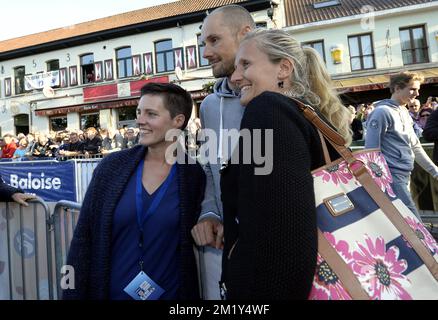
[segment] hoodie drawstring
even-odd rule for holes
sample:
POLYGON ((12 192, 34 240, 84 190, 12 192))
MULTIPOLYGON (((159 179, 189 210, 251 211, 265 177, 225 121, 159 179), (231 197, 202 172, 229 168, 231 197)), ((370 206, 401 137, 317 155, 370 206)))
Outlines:
POLYGON ((220 106, 220 115, 219 134, 218 155, 219 160, 221 165, 223 164, 223 113, 224 101, 224 97, 221 97, 220 106))

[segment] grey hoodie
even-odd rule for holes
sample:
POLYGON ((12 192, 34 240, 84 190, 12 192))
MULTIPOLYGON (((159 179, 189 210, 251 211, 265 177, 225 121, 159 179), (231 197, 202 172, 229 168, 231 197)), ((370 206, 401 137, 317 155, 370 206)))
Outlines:
MULTIPOLYGON (((222 129, 240 129, 241 120, 245 109, 241 106, 238 93, 230 89, 227 77, 217 81, 214 87, 214 92, 205 98, 201 104, 200 113, 200 117, 203 129, 212 129, 216 134, 216 143, 217 159, 213 163, 209 162, 204 165, 204 169, 207 177, 207 181, 204 200, 202 204, 201 215, 201 219, 210 215, 214 214, 222 219, 222 208, 220 188, 220 172, 221 164, 229 158, 222 150, 221 145, 226 145, 222 129)), ((230 156, 234 146, 228 143, 227 153, 230 156)))
POLYGON ((368 116, 365 143, 365 148, 380 148, 388 164, 391 173, 399 173, 405 175, 409 175, 414 167, 414 160, 422 167, 434 177, 438 177, 438 169, 425 152, 413 129, 413 122, 408 111, 404 106, 400 106, 397 102, 391 99, 386 99, 377 103, 374 111, 368 116))

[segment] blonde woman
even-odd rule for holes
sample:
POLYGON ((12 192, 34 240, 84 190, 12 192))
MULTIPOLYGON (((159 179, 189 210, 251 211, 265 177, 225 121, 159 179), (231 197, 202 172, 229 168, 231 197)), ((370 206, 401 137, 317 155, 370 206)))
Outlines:
MULTIPOLYGON (((317 262, 317 232, 312 170, 324 165, 322 146, 317 131, 304 117, 291 97, 303 100, 310 104, 330 122, 346 140, 350 143, 349 113, 332 89, 329 75, 317 52, 310 48, 304 48, 286 32, 275 30, 257 30, 246 35, 240 46, 235 62, 235 70, 231 79, 241 90, 240 103, 246 107, 241 124, 241 130, 250 130, 253 146, 259 142, 255 130, 262 130, 262 134, 273 129, 273 141, 260 144, 262 152, 269 153, 268 145, 272 145, 272 173, 265 175, 256 175, 254 169, 259 166, 253 161, 249 164, 231 162, 222 172, 221 188, 224 207, 224 241, 222 288, 228 299, 308 299, 317 262)), ((244 159, 245 139, 241 139, 235 152, 239 152, 239 159, 244 159)), ((333 160, 339 157, 333 150, 329 150, 333 160)))
POLYGON ((20 139, 18 148, 16 149, 14 153, 13 158, 24 158, 26 155, 26 151, 28 146, 28 142, 26 138, 21 138, 23 139, 20 139))

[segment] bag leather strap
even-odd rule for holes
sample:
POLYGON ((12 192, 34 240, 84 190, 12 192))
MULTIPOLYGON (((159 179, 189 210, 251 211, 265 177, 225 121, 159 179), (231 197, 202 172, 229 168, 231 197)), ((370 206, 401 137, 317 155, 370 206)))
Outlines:
POLYGON ((429 250, 420 240, 412 229, 403 218, 398 210, 381 189, 377 185, 362 162, 356 159, 351 151, 345 147, 345 139, 341 136, 323 120, 311 106, 305 104, 297 99, 293 99, 298 105, 304 116, 318 129, 334 148, 349 165, 349 169, 388 218, 409 243, 429 270, 435 279, 438 281, 438 263, 431 254, 429 250), (353 164, 358 165, 358 168, 353 168, 353 164))
POLYGON ((318 248, 319 253, 322 257, 329 265, 332 270, 338 277, 343 286, 347 291, 351 298, 355 300, 370 300, 369 296, 363 288, 359 281, 350 268, 331 245, 325 237, 320 229, 318 229, 318 248))
POLYGON ((331 162, 330 155, 328 151, 327 145, 325 141, 325 139, 321 132, 322 131, 317 130, 319 135, 323 151, 324 159, 325 163, 327 164, 331 162))

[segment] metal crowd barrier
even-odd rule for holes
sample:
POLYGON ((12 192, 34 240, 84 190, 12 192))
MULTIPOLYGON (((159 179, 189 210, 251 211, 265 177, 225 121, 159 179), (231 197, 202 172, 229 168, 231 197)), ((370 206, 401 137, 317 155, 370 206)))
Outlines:
POLYGON ((48 206, 42 199, 39 198, 30 202, 28 207, 21 206, 15 203, 0 203, 0 299, 21 300, 45 300, 54 298, 53 277, 53 264, 51 251, 52 243, 49 224, 50 218, 50 210, 48 206))
POLYGON ((75 174, 76 190, 76 201, 82 203, 83 201, 89 184, 90 184, 94 170, 97 167, 101 160, 99 157, 95 159, 74 159, 75 166, 76 170, 75 174))
POLYGON ((56 156, 56 160, 61 161, 65 161, 79 159, 102 159, 105 155, 101 153, 97 154, 91 154, 87 155, 83 154, 79 154, 74 156, 70 156, 60 155, 56 156))
POLYGON ((60 285, 62 280, 61 269, 66 263, 67 255, 80 209, 80 204, 75 202, 63 201, 47 204, 42 199, 38 198, 29 202, 29 207, 21 206, 15 203, 0 203, 0 300, 54 300, 62 298, 60 285))
POLYGON ((51 219, 52 230, 54 231, 54 253, 56 269, 56 280, 57 298, 61 298, 61 270, 64 265, 66 265, 68 252, 73 235, 74 229, 77 223, 81 207, 80 203, 68 201, 60 201, 55 205, 51 219))

